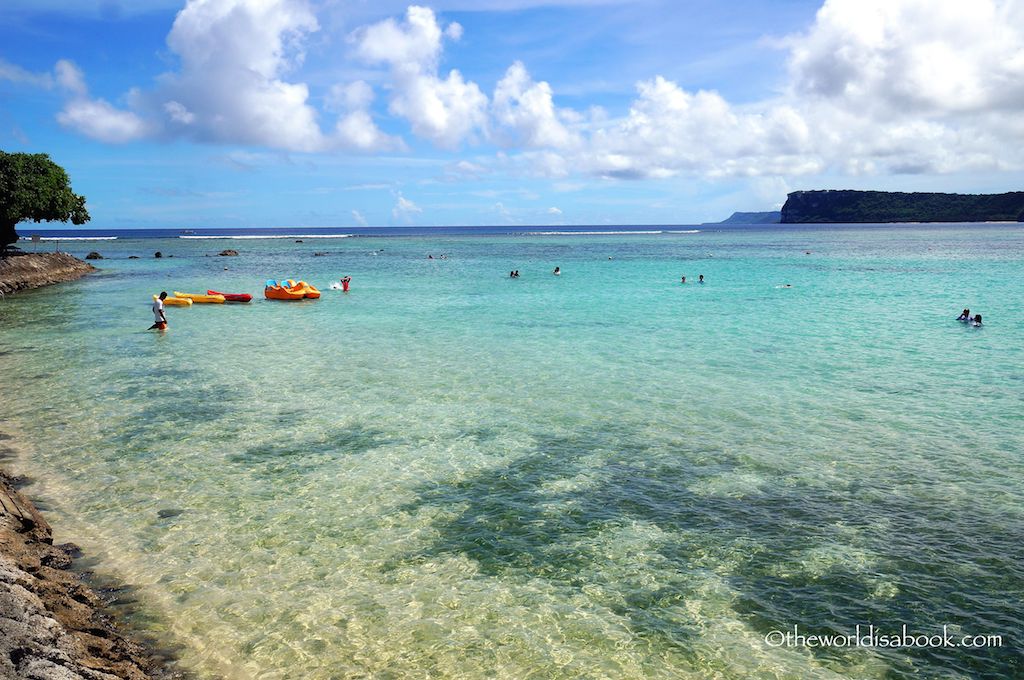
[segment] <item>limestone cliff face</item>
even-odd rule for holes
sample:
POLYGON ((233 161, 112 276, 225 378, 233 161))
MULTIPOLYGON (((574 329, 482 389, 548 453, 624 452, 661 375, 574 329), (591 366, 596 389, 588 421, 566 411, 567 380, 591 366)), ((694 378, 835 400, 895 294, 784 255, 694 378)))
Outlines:
POLYGON ((1024 221, 1024 192, 1012 192, 1001 194, 902 193, 898 192, 839 190, 817 190, 790 192, 781 212, 781 223, 877 223, 900 222, 953 222, 1024 221))
POLYGON ((21 290, 62 282, 74 280, 90 272, 95 271, 94 267, 66 253, 55 253, 29 254, 25 253, 0 258, 0 294, 6 295, 21 290))

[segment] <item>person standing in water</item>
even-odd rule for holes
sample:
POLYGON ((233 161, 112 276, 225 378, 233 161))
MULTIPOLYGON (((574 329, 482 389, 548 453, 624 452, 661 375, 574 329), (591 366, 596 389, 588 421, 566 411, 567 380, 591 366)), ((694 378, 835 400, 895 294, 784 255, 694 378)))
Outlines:
POLYGON ((351 280, 351 276, 345 276, 340 280, 342 287, 343 292, 349 292, 349 287, 351 280))
POLYGON ((976 313, 971 324, 974 327, 982 327, 982 315, 976 313))
POLYGON ((681 283, 684 284, 686 283, 686 278, 684 274, 681 278, 681 283))
POLYGON ((703 284, 704 282, 704 278, 703 274, 700 274, 699 276, 698 283, 703 284))
POLYGON ((966 307, 961 314, 956 320, 963 322, 967 322, 971 321, 971 317, 970 310, 966 307))
POLYGON ((167 320, 165 314, 164 300, 168 297, 166 291, 162 291, 154 302, 152 306, 155 322, 148 330, 156 330, 165 331, 167 328, 167 320))
POLYGON ((553 271, 553 274, 557 276, 558 276, 561 274, 560 267, 556 266, 553 271))

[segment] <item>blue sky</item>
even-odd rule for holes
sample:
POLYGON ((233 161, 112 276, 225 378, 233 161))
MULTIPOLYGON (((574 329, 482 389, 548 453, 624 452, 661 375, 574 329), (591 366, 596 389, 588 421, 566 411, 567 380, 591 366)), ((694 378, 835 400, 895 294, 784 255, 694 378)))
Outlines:
POLYGON ((1024 11, 1013 1, 905 0, 752 1, 670 0, 453 0, 418 6, 387 0, 142 0, 69 3, 63 0, 6 0, 0 8, 0 149, 48 153, 69 171, 76 191, 87 195, 93 227, 187 227, 541 224, 682 224, 723 219, 735 210, 776 210, 792 189, 827 188, 993 192, 1021 189, 1024 134, 1024 11))

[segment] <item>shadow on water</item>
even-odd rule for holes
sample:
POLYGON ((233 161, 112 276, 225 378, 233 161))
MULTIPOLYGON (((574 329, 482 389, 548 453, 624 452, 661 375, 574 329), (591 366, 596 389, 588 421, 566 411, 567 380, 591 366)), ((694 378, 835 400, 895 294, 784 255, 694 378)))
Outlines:
MULTIPOLYGON (((707 496, 689 490, 728 471, 750 472, 750 462, 726 451, 696 450, 675 442, 671 457, 634 442, 642 441, 638 433, 611 441, 606 433, 591 431, 568 437, 538 436, 534 450, 504 467, 445 485, 423 486, 406 511, 440 507, 456 509, 454 515, 434 523, 440 537, 426 551, 405 557, 404 564, 458 554, 474 560, 482 574, 511 577, 544 578, 573 590, 595 582, 617 595, 600 603, 631 621, 635 634, 686 652, 686 639, 692 639, 694 621, 679 618, 678 602, 701 597, 696 591, 700 572, 716 571, 737 593, 731 607, 756 631, 791 630, 794 623, 810 633, 853 633, 858 624, 897 634, 904 623, 912 634, 936 634, 943 624, 961 627, 963 634, 1003 634, 1002 649, 902 649, 896 652, 876 651, 889 663, 891 678, 957 670, 971 677, 1002 678, 1024 676, 1024 662, 1015 637, 1024 627, 1024 523, 1020 518, 996 514, 980 500, 958 508, 926 489, 863 488, 858 482, 829 486, 785 485, 778 479, 743 497, 707 496), (657 585, 626 569, 601 570, 610 561, 599 535, 635 522, 655 525, 661 533, 646 562, 657 567, 657 585), (852 549, 873 557, 867 567, 837 557, 808 568, 808 550, 852 549), (552 493, 550 487, 582 475, 591 481, 583 487, 552 493), (604 460, 595 467, 595 453, 604 460)), ((831 666, 856 662, 865 652, 833 648, 808 650, 831 666)))
POLYGON ((284 478, 312 472, 340 457, 358 455, 393 443, 382 430, 356 425, 335 428, 318 436, 301 439, 282 439, 259 444, 227 456, 225 461, 249 468, 257 474, 280 481, 284 478))

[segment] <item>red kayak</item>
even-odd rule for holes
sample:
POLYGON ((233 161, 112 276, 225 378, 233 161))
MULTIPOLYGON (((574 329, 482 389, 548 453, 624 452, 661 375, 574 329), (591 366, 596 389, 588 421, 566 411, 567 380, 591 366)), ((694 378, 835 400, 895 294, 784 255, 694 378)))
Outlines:
POLYGON ((225 298, 225 302, 247 303, 252 300, 252 295, 243 293, 237 294, 217 292, 208 289, 207 295, 221 295, 225 298))

